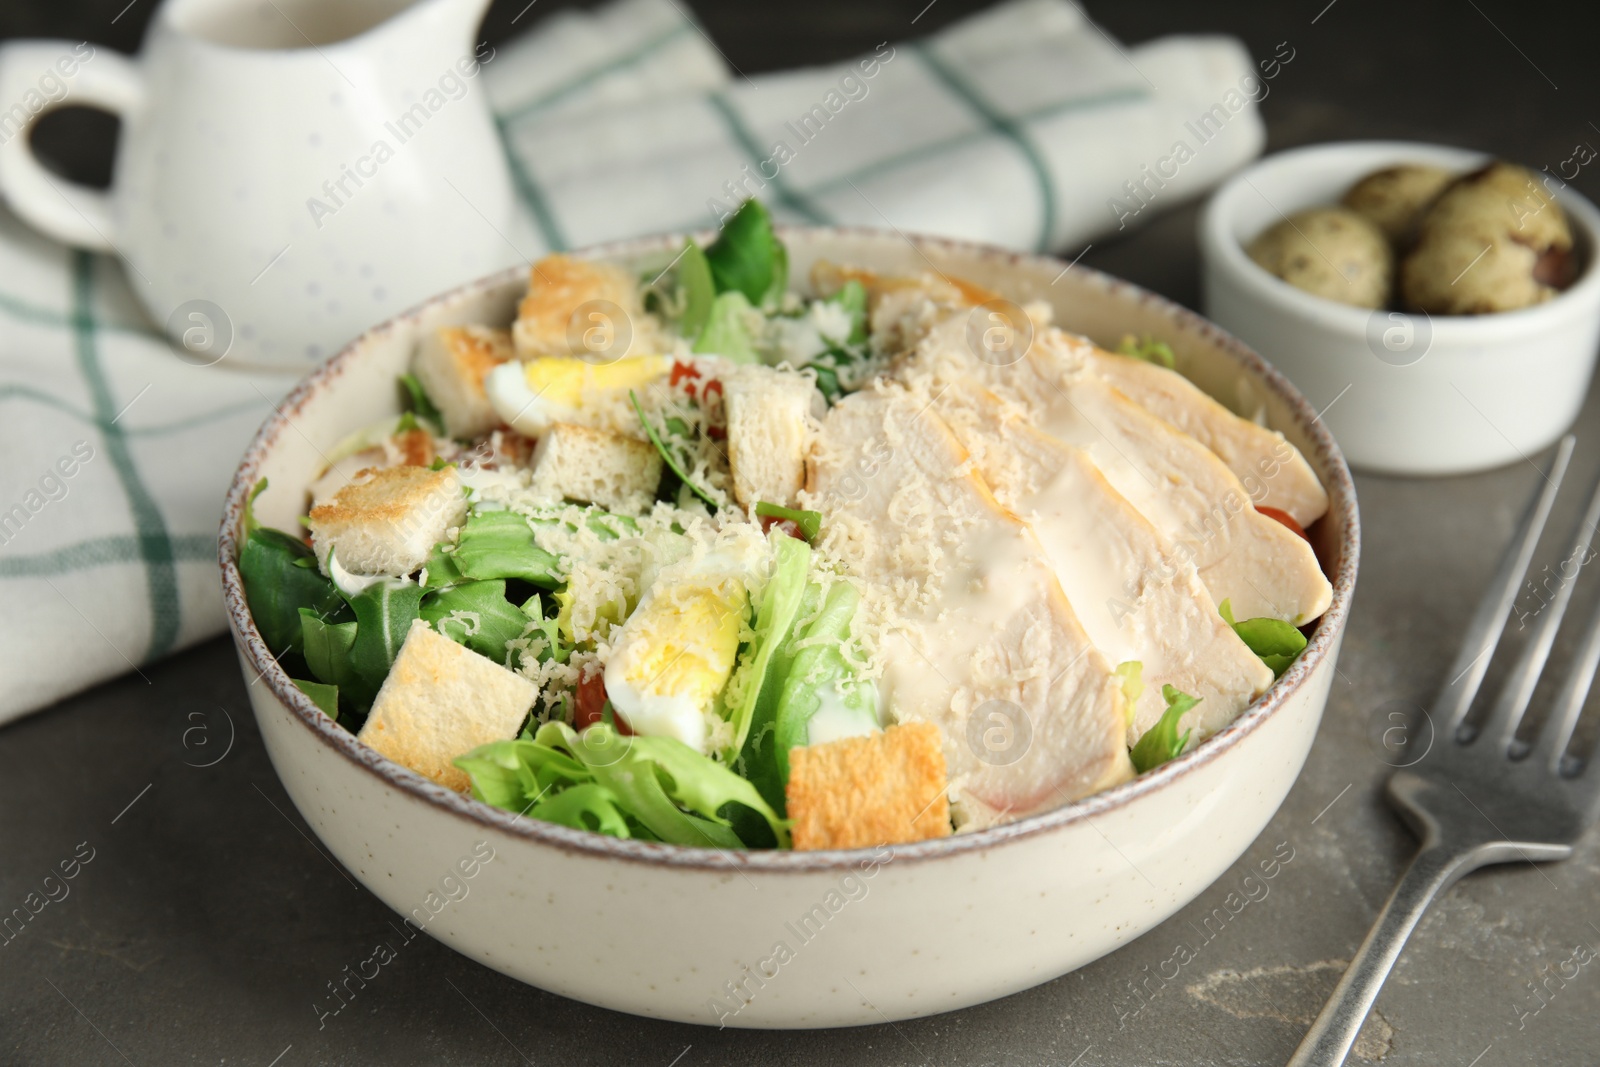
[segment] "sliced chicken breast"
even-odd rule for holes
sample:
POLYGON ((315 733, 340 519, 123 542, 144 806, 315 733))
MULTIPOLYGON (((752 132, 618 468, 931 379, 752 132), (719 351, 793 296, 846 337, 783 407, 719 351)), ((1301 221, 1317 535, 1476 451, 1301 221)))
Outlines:
POLYGON ((863 590, 864 608, 884 619, 888 632, 881 690, 892 719, 935 722, 943 731, 955 818, 961 826, 983 826, 1097 792, 1134 776, 1127 750, 1127 723, 1118 680, 1079 624, 1038 541, 1023 521, 997 503, 954 435, 922 398, 886 383, 845 398, 830 411, 812 453, 809 502, 828 516, 821 549, 845 560, 863 590))
POLYGON ((1328 511, 1328 495, 1303 455, 1280 434, 1234 414, 1180 374, 1140 360, 1108 353, 1084 342, 1082 346, 1089 369, 1146 410, 1199 441, 1221 459, 1247 489, 1256 505, 1278 508, 1306 527, 1328 511))
POLYGON ((1239 479, 1204 445, 1137 405, 1103 379, 1087 372, 1072 353, 1070 340, 1054 329, 1037 337, 1021 358, 1005 366, 994 366, 976 357, 965 336, 964 323, 945 321, 895 367, 897 378, 932 397, 962 378, 973 377, 1021 409, 1037 430, 1083 450, 1115 489, 1165 536, 1179 554, 1191 557, 1214 601, 1231 600, 1236 619, 1267 616, 1300 625, 1322 614, 1331 602, 1331 589, 1310 546, 1283 525, 1256 511, 1239 479))
POLYGON ((977 468, 1001 505, 1021 516, 1037 536, 1075 614, 1093 644, 1111 663, 1140 661, 1144 686, 1130 724, 1129 744, 1155 724, 1166 707, 1160 689, 1167 684, 1202 701, 1182 724, 1194 728, 1197 742, 1228 724, 1273 682, 1273 674, 1222 619, 1190 560, 1179 556, 1154 527, 1115 490, 1083 451, 1037 431, 1015 412, 1007 413, 1001 399, 971 379, 951 383, 934 405, 970 453, 977 468))

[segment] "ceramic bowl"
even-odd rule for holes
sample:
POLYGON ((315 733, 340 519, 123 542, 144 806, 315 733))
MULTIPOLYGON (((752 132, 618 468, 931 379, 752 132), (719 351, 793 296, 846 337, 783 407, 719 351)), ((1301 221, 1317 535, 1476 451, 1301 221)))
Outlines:
MULTIPOLYGON (((1332 605, 1299 660, 1267 694, 1218 735, 1149 775, 1066 807, 979 832, 874 851, 731 852, 616 839, 522 818, 449 791, 375 754, 317 710, 276 664, 250 619, 234 558, 247 491, 264 475, 272 486, 256 504, 262 522, 293 529, 325 451, 351 430, 397 413, 395 377, 406 369, 418 336, 442 324, 508 322, 525 287, 525 270, 502 273, 451 292, 362 336, 296 387, 250 445, 228 494, 220 551, 228 613, 261 736, 290 798, 330 851, 377 896, 428 934, 489 967, 549 991, 638 1015, 715 1025, 794 1028, 876 1023, 957 1009, 1030 987, 1082 966, 1147 931, 1197 896, 1244 852, 1277 809, 1303 765, 1326 701, 1355 580, 1359 535, 1354 487, 1337 447, 1304 398, 1258 356, 1201 318, 1124 282, 1050 259, 962 243, 842 229, 785 230, 794 278, 804 278, 819 257, 902 274, 938 267, 1020 299, 1048 299, 1065 325, 1105 342, 1131 332, 1168 338, 1188 375, 1215 395, 1257 409, 1303 451, 1329 490, 1332 508, 1318 528, 1334 585, 1332 605)), ((630 264, 673 253, 681 236, 607 246, 584 254, 630 264)))
POLYGON ((1556 198, 1569 217, 1584 267, 1574 285, 1544 304, 1511 312, 1477 316, 1434 316, 1357 308, 1312 295, 1279 280, 1250 260, 1244 246, 1282 217, 1310 207, 1336 203, 1350 185, 1375 169, 1403 162, 1427 163, 1464 173, 1488 161, 1489 156, 1456 148, 1404 142, 1350 142, 1279 152, 1238 173, 1213 196, 1202 214, 1199 234, 1205 314, 1270 360, 1317 406, 1353 466, 1380 472, 1435 475, 1481 470, 1517 461, 1551 444, 1571 425, 1586 394, 1600 344, 1600 272, 1595 265, 1595 235, 1600 233, 1600 210, 1570 187, 1553 180, 1556 198))

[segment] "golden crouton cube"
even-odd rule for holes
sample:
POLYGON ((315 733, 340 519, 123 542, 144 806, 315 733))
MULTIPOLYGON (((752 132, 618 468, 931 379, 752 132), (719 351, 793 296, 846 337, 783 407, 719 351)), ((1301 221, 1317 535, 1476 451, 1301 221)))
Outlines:
POLYGON ((340 565, 356 574, 404 576, 418 570, 449 528, 462 523, 468 505, 455 467, 437 469, 407 465, 359 472, 354 481, 340 489, 331 499, 310 509, 308 522, 318 562, 326 574, 329 553, 336 550, 340 565))
POLYGON ((525 360, 546 356, 576 356, 604 362, 643 351, 658 340, 654 322, 644 314, 637 279, 616 265, 555 254, 541 260, 531 266, 528 292, 522 301, 511 333, 518 357, 525 360))
POLYGON ((790 750, 790 777, 786 789, 788 815, 792 822, 793 846, 796 850, 859 848, 944 837, 951 833, 946 770, 940 728, 929 722, 912 722, 889 727, 885 732, 790 750))
POLYGON ((440 328, 423 338, 413 359, 413 371, 427 394, 443 416, 446 432, 453 437, 467 439, 486 433, 502 423, 485 394, 484 380, 493 368, 514 357, 510 331, 474 326, 440 328))
POLYGON ((414 620, 357 738, 382 755, 453 790, 466 792, 471 780, 452 760, 483 744, 515 737, 537 694, 537 687, 528 679, 433 631, 424 620, 414 620))
POLYGON ((724 377, 728 451, 735 500, 748 509, 762 501, 787 507, 793 506, 805 480, 805 456, 816 428, 811 416, 814 387, 799 374, 762 367, 744 367, 724 377))
POLYGON ((540 439, 533 456, 532 490, 553 499, 568 499, 597 505, 608 510, 636 513, 649 507, 662 477, 663 462, 652 443, 607 430, 556 422, 540 439))

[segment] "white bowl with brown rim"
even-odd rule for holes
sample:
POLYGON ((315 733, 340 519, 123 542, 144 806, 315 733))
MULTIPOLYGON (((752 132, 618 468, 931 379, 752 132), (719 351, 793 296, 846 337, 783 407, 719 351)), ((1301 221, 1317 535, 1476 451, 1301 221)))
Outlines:
MULTIPOLYGON (((1304 453, 1328 490, 1331 508, 1312 533, 1333 584, 1333 603, 1292 668, 1232 724, 1179 758, 1137 779, 1062 808, 985 830, 877 850, 816 852, 720 851, 612 838, 520 817, 451 792, 376 754, 320 712, 277 665, 250 618, 235 561, 245 500, 260 477, 271 481, 255 508, 263 523, 293 530, 325 452, 351 431, 398 413, 396 383, 422 333, 444 324, 509 322, 525 286, 525 270, 511 270, 462 287, 369 331, 300 383, 251 443, 228 492, 220 548, 226 604, 250 697, 269 755, 292 801, 334 856, 383 901, 438 940, 496 970, 549 991, 638 1015, 713 1025, 795 1028, 869 1024, 942 1012, 998 998, 1076 969, 1143 934, 1195 898, 1245 852, 1280 805, 1304 763, 1325 707, 1356 577, 1360 530, 1353 484, 1340 452, 1306 400, 1256 354, 1202 318, 1132 285, 1058 260, 958 242, 860 230, 784 229, 795 279, 821 258, 896 274, 937 267, 1018 300, 1046 299, 1064 327, 1110 344, 1126 333, 1163 337, 1176 350, 1180 371, 1237 410, 1258 411, 1304 453)), ((663 237, 605 246, 578 254, 635 265, 671 254, 683 238, 663 237)))

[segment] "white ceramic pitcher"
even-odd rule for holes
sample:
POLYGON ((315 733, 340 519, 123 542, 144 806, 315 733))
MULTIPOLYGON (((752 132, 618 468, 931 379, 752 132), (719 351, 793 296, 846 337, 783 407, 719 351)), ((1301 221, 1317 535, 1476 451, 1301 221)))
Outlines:
POLYGON ((370 325, 441 290, 517 260, 521 220, 481 76, 495 52, 474 36, 489 0, 167 0, 154 19, 141 55, 132 61, 104 47, 61 41, 16 41, 0 47, 0 191, 17 214, 48 235, 81 248, 118 252, 139 300, 193 362, 293 367, 319 361, 370 325), (65 181, 43 168, 28 148, 30 124, 54 106, 101 107, 122 121, 112 187, 106 193, 65 181))

